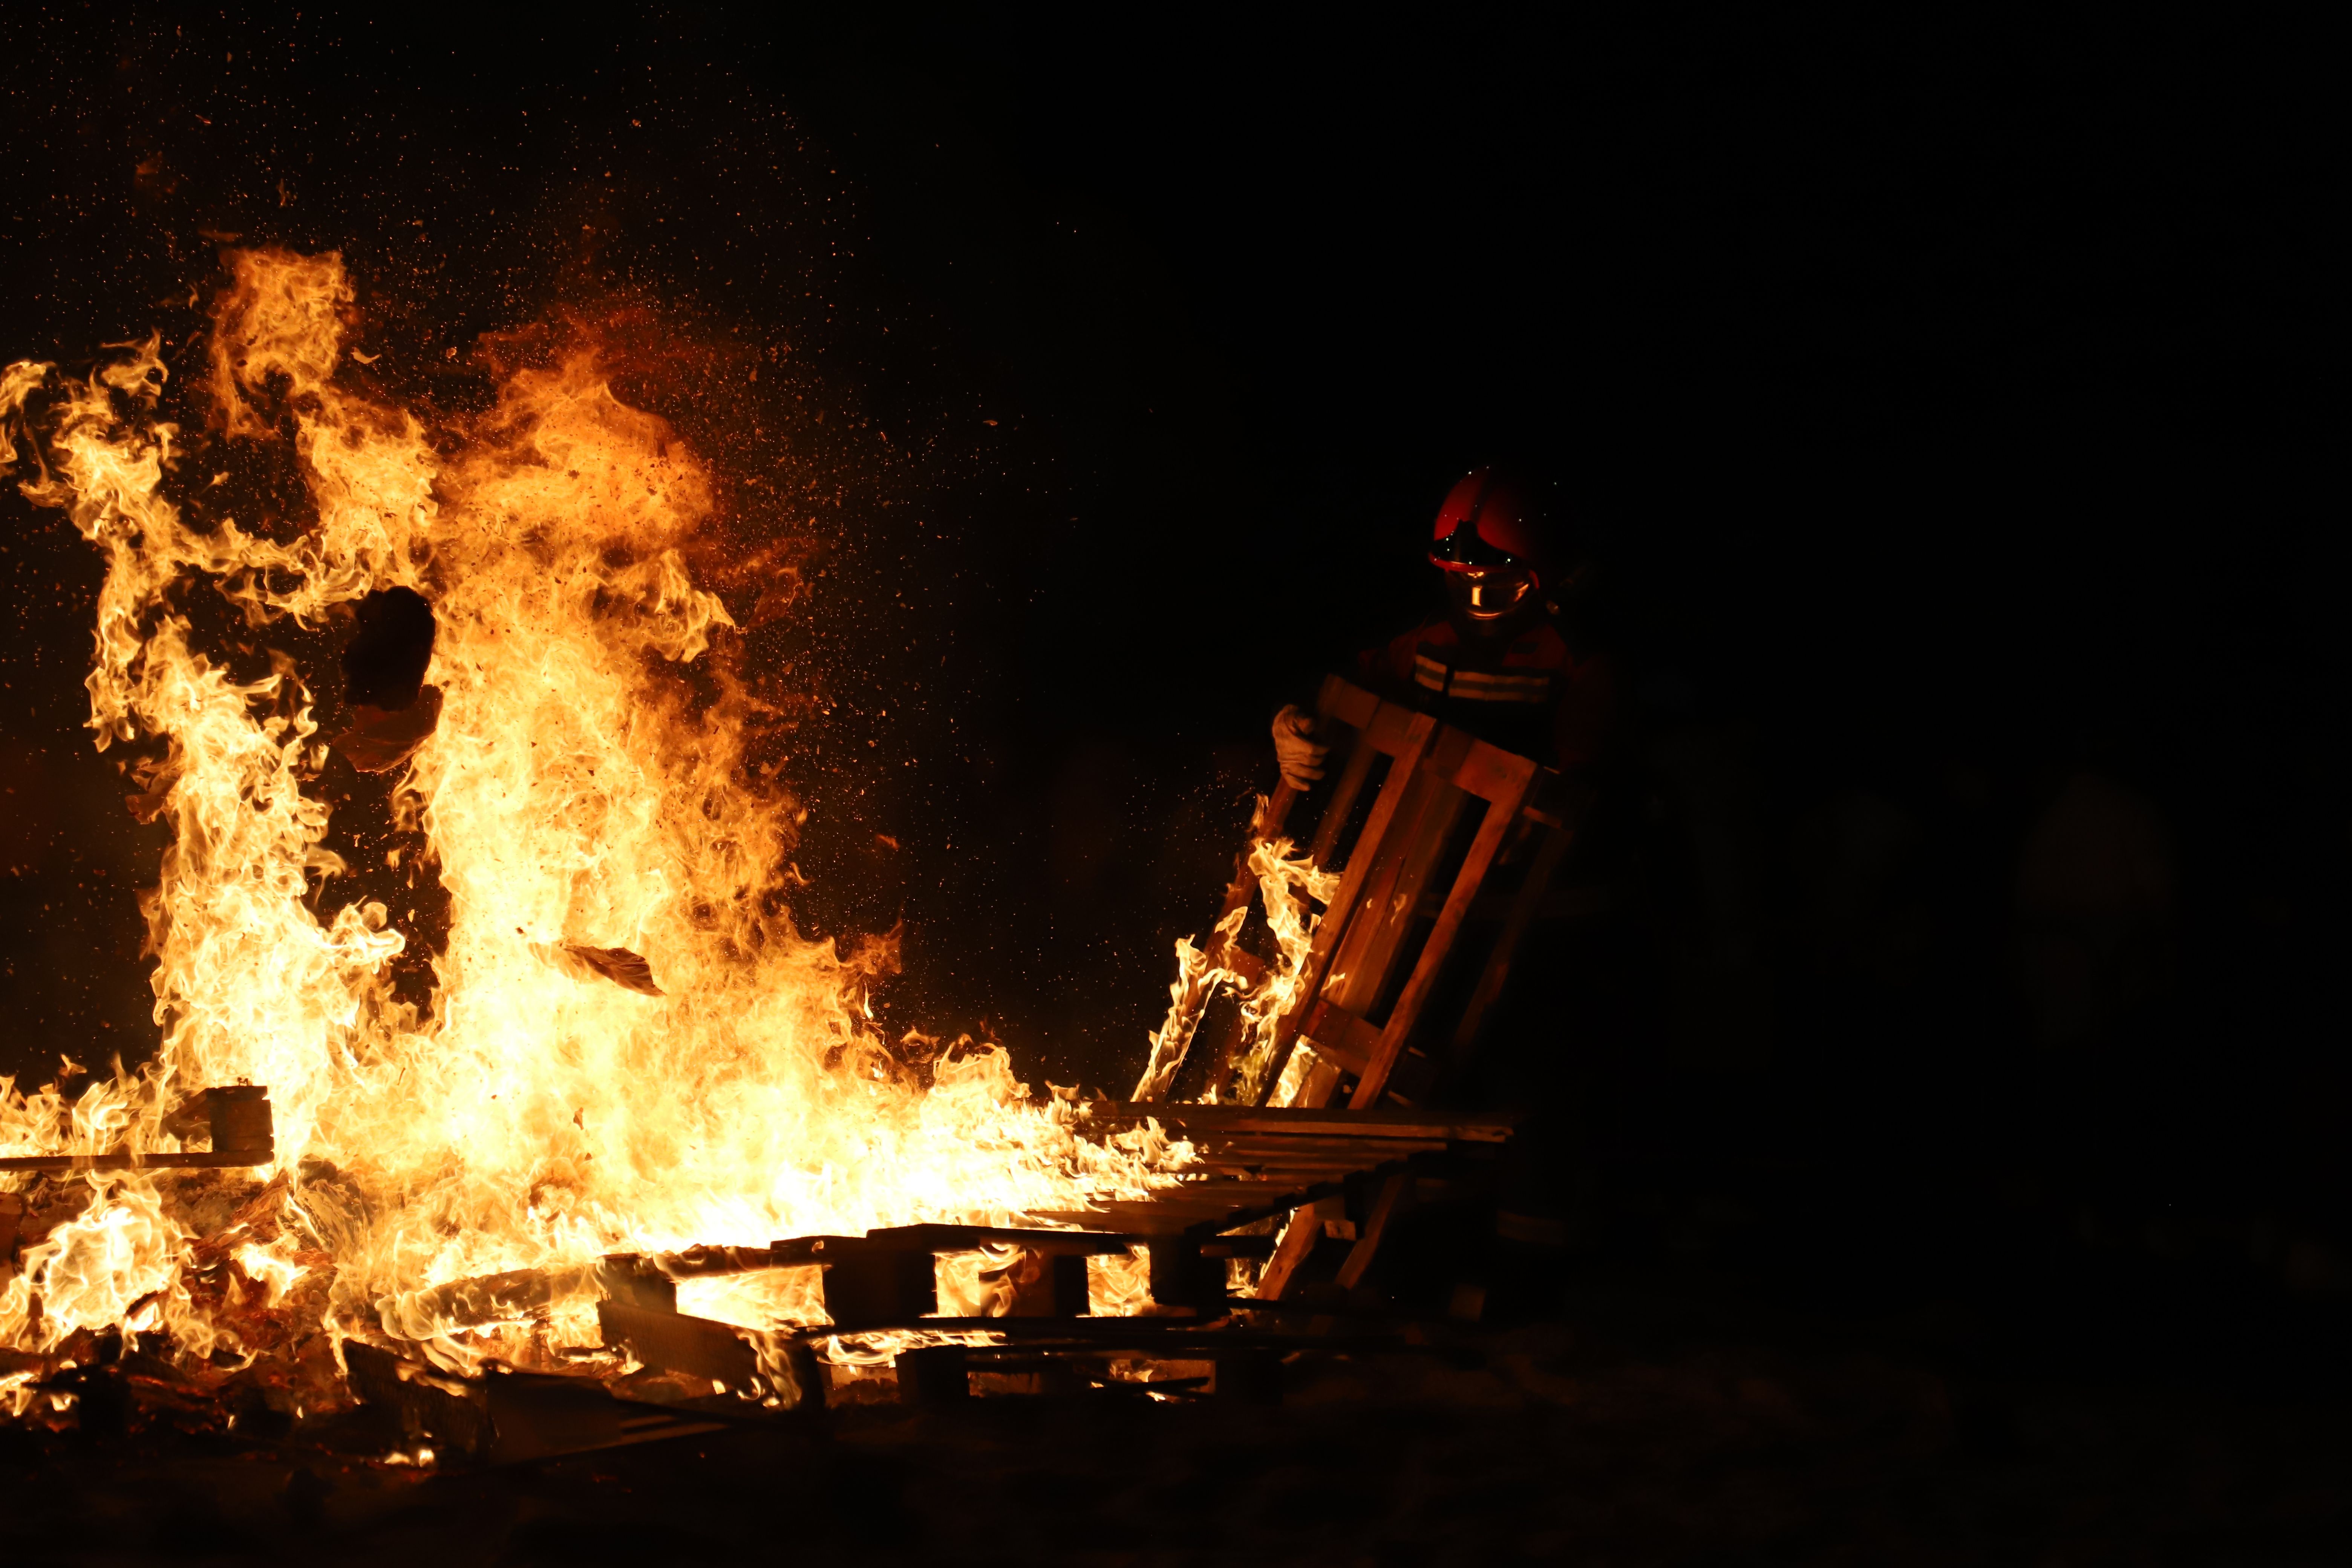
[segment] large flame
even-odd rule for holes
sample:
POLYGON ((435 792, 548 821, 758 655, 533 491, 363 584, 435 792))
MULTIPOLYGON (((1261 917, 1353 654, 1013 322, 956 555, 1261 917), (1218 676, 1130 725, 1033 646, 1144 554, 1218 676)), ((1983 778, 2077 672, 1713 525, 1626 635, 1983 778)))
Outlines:
MULTIPOLYGON (((969 1053, 914 1083, 876 1040, 862 1001, 887 952, 803 939, 778 901, 798 807, 744 776, 740 696, 687 675, 731 621, 680 552, 714 510, 709 471, 659 419, 620 403, 590 353, 511 376, 493 414, 443 430, 338 383, 352 289, 338 257, 244 251, 216 315, 210 388, 231 447, 291 435, 318 517, 291 536, 279 519, 188 519, 162 492, 178 432, 154 416, 166 370, 151 341, 78 383, 30 363, 5 371, 0 410, 34 439, 26 495, 64 510, 107 561, 89 690, 96 742, 163 741, 142 781, 173 836, 147 911, 162 1054, 141 1076, 100 1080, 77 1099, 0 1089, 0 1152, 171 1148, 161 1116, 188 1089, 243 1080, 268 1086, 276 1109, 281 1201, 236 1252, 244 1294, 275 1298, 323 1253, 329 1321, 426 1337, 448 1304, 431 1286, 509 1270, 577 1271, 598 1255, 939 1219, 1003 1220, 1158 1184, 1166 1146, 1087 1144, 1014 1081, 1003 1052, 969 1053), (425 829, 451 912, 428 1010, 396 1001, 385 973, 405 942, 379 902, 351 903, 322 923, 312 890, 341 866, 322 847, 330 810, 310 785, 328 762, 302 673, 283 658, 265 679, 236 680, 176 605, 208 583, 257 626, 320 623, 338 605, 394 584, 423 592, 440 623, 429 679, 446 695, 440 723, 399 783, 394 804, 425 829), (610 984, 569 956, 573 948, 627 948, 651 963, 660 996, 610 984)), ((37 1349, 94 1323, 164 1327, 202 1349, 220 1331, 175 1279, 204 1226, 150 1173, 90 1176, 86 1208, 32 1249, 0 1297, 0 1342, 37 1349)))

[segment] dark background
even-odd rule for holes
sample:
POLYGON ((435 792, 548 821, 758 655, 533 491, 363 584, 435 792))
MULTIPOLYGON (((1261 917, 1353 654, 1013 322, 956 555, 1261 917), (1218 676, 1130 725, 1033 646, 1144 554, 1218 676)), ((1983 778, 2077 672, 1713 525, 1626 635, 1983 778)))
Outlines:
MULTIPOLYGON (((906 926, 894 1021, 1003 1037, 1032 1077, 1127 1088, 1162 1004, 1172 941, 1204 921, 1253 792, 1272 783, 1264 721, 1331 663, 1423 610, 1422 530, 1454 472, 1500 453, 1548 472, 1599 544, 1626 701, 1621 785, 1633 829, 1610 938, 1633 957, 1614 1034, 1572 1047, 1617 1062, 1602 1232, 1665 1258, 1819 1272, 1896 1306, 1948 1297, 2041 1311, 2053 1277, 2081 1284, 2087 1335, 2162 1342, 2217 1300, 2315 1312, 2352 1286, 2344 1175, 2347 797, 2340 523, 2342 271, 2318 49, 2255 20, 1905 24, 1659 12, 1639 26, 1286 24, 1229 11, 1129 30, 981 7, 950 21, 777 22, 694 10, 526 26, 474 12, 264 18, 66 8, 6 20, 0 353, 86 363, 104 342, 196 330, 222 237, 344 250, 396 392, 458 416, 483 398, 475 338, 562 313, 645 313, 688 353, 629 382, 722 468, 730 539, 790 540, 814 586, 804 609, 745 634, 746 663, 820 697, 782 744, 810 806, 800 918, 824 934, 906 926)), ((79 724, 96 560, 60 520, 9 500, 2 520, 0 1062, 30 1076, 150 1041, 131 896, 155 858, 79 724)))

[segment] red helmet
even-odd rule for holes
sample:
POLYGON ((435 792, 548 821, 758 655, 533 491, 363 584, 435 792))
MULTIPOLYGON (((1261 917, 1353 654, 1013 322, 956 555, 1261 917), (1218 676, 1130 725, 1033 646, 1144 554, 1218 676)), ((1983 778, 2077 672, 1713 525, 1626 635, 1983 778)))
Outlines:
POLYGON ((1449 491, 1435 520, 1429 560, 1440 568, 1451 572, 1483 571, 1513 565, 1528 572, 1539 587, 1549 586, 1549 531, 1523 486, 1489 467, 1466 473, 1449 491))

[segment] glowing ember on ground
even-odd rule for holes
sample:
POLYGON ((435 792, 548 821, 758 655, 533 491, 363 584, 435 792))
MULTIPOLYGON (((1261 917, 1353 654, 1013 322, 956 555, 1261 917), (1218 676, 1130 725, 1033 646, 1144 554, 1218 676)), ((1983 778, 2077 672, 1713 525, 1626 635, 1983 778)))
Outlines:
MULTIPOLYGON (((420 1340, 446 1365, 595 1342, 591 1267, 600 1255, 937 1220, 994 1223, 1161 1185, 1181 1154, 1152 1135, 1090 1143, 1017 1084, 1002 1051, 955 1053, 915 1082, 877 1039, 862 998, 891 955, 803 939, 779 900, 799 807, 743 776, 741 695, 692 672, 730 618, 680 552, 714 509, 708 469, 661 421, 617 400, 590 352, 513 374, 488 416, 437 426, 339 383, 354 291, 337 257, 234 252, 234 285, 216 309, 209 394, 231 455, 291 438, 317 520, 199 515, 163 498, 179 432, 156 417, 166 373, 155 342, 125 349, 84 382, 41 364, 9 366, 0 395, 26 495, 64 511, 107 561, 89 690, 98 745, 141 742, 142 802, 174 835, 146 906, 163 1049, 142 1071, 29 1093, 0 1079, 0 1154, 174 1150, 163 1118, 194 1089, 245 1081, 269 1087, 277 1121, 275 1169, 6 1176, 36 1238, 0 1292, 0 1346, 56 1357, 78 1331, 117 1325, 146 1348, 222 1370, 262 1361, 274 1403, 341 1397, 329 1350, 343 1336, 420 1340), (394 808, 423 827, 451 916, 429 1008, 397 1000, 386 967, 408 942, 374 901, 315 914, 330 811, 310 786, 330 763, 305 670, 281 656, 272 674, 239 681, 184 607, 202 594, 226 595, 257 638, 289 622, 314 628, 370 591, 417 589, 434 605, 441 720, 394 790, 394 808), (580 954, 643 955, 658 996, 580 954)), ((714 1283, 697 1310, 751 1324, 818 1318, 813 1269, 714 1283)), ((963 1294, 943 1268, 943 1312, 985 1311, 963 1294)))

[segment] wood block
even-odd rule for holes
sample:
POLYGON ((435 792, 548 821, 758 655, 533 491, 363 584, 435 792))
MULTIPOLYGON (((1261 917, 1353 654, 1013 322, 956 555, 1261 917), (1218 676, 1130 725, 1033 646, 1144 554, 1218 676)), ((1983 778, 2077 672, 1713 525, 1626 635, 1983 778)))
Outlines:
POLYGON ((859 1250, 845 1253, 825 1262, 824 1289, 826 1310, 836 1328, 845 1329, 908 1321, 938 1310, 934 1258, 930 1251, 859 1250))
POLYGON ((732 1326, 669 1310, 648 1309, 607 1298, 598 1303, 598 1320, 605 1345, 626 1350, 646 1364, 709 1380, 749 1395, 759 1389, 759 1363, 754 1350, 732 1326))

